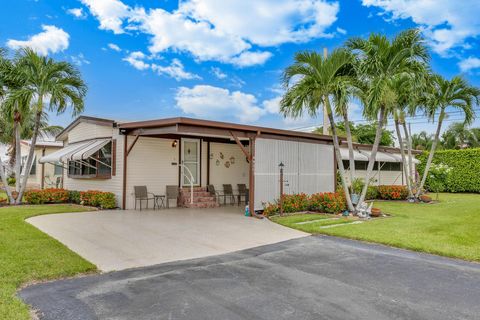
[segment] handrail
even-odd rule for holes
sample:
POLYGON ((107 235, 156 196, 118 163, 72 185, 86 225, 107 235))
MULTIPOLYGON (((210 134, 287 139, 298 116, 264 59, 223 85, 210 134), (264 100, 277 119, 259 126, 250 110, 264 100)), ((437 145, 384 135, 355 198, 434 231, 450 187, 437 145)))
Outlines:
POLYGON ((188 179, 190 186, 190 204, 193 204, 193 182, 194 178, 192 173, 191 172, 189 168, 182 163, 179 165, 188 171, 186 172, 188 173, 190 177, 186 176, 184 176, 188 179))

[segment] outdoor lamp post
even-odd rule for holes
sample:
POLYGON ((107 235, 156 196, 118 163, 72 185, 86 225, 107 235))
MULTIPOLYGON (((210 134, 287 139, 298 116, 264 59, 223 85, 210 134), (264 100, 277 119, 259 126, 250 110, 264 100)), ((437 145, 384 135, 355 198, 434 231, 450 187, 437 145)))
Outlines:
POLYGON ((284 167, 285 165, 281 161, 279 165, 278 165, 280 169, 280 177, 279 181, 280 185, 280 192, 279 207, 280 215, 283 215, 283 183, 284 185, 283 172, 284 167))

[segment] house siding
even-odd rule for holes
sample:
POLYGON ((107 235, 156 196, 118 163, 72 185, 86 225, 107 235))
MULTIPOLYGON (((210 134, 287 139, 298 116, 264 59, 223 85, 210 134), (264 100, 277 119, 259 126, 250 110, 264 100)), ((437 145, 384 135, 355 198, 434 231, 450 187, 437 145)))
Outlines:
POLYGON ((333 152, 333 146, 321 144, 269 139, 257 139, 255 153, 255 202, 254 206, 255 210, 261 210, 263 207, 263 203, 272 202, 279 197, 280 192, 279 179, 279 164, 284 163, 284 194, 292 194, 302 192, 309 194, 320 192, 333 192, 335 187, 334 161, 333 152))
POLYGON ((237 190, 237 184, 246 184, 248 188, 249 176, 249 165, 246 159, 245 155, 237 144, 219 143, 212 143, 210 145, 210 154, 212 155, 212 159, 210 159, 210 184, 214 185, 216 190, 223 190, 223 184, 232 184, 233 189, 237 190), (231 157, 234 157, 234 163, 228 168, 224 165, 228 160, 229 162, 231 157), (224 159, 221 160, 220 153, 224 154, 224 159), (219 161, 219 165, 217 165, 217 160, 219 161))
POLYGON ((85 122, 80 122, 73 128, 68 132, 68 143, 72 143, 96 138, 105 137, 111 137, 114 133, 114 129, 112 125, 102 125, 85 122))
MULTIPOLYGON (((179 146, 172 147, 172 139, 165 139, 144 137, 140 137, 128 156, 127 163, 127 174, 126 205, 127 209, 133 209, 135 204, 134 195, 134 186, 147 186, 148 191, 155 194, 164 195, 166 192, 166 185, 178 185, 178 178, 179 146)), ((170 207, 176 206, 175 201, 170 201, 170 207)), ((129 136, 129 146, 133 139, 129 136)), ((150 206, 154 205, 150 200, 150 206)))

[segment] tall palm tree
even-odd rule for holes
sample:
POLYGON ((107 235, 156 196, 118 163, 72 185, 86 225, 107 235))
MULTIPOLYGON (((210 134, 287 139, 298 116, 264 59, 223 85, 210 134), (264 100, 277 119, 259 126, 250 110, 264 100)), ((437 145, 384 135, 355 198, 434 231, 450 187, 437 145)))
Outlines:
POLYGON ((431 75, 429 83, 429 88, 422 99, 424 105, 429 116, 433 119, 436 113, 439 112, 437 123, 437 127, 425 168, 419 187, 415 195, 416 199, 420 196, 430 169, 433 158, 439 139, 441 128, 446 115, 446 109, 449 107, 461 110, 465 115, 465 124, 470 124, 473 120, 475 116, 473 109, 474 103, 479 104, 480 98, 480 89, 472 86, 464 79, 460 76, 456 76, 448 80, 439 75, 431 75))
POLYGON ((448 128, 442 135, 442 139, 441 144, 444 149, 460 149, 478 146, 478 142, 473 130, 472 130, 462 122, 453 122, 448 128))
POLYGON ((295 63, 284 70, 283 79, 283 83, 286 90, 280 104, 280 110, 285 116, 296 117, 300 116, 305 112, 312 116, 316 116, 319 108, 325 106, 328 117, 333 138, 334 149, 340 175, 347 202, 348 210, 354 211, 349 192, 342 159, 340 152, 340 146, 334 116, 334 111, 331 105, 331 100, 338 100, 338 96, 339 92, 347 92, 347 87, 351 85, 353 70, 351 65, 352 61, 352 56, 347 50, 334 50, 329 56, 325 58, 319 53, 310 51, 300 52, 295 55, 295 63))
POLYGON ((412 135, 411 136, 411 140, 412 148, 419 150, 426 150, 431 148, 431 146, 433 139, 433 134, 429 134, 425 131, 421 131, 420 133, 416 133, 412 135))
POLYGON ((66 62, 57 62, 50 58, 40 55, 28 48, 20 50, 15 57, 14 62, 17 67, 15 72, 10 75, 12 81, 22 83, 22 86, 11 91, 7 98, 6 103, 12 105, 16 103, 21 104, 25 103, 30 109, 34 116, 31 146, 24 169, 23 177, 17 177, 17 179, 21 179, 18 192, 16 203, 20 203, 27 184, 29 175, 28 172, 32 165, 35 147, 41 126, 42 118, 47 111, 61 114, 71 107, 74 115, 83 111, 84 105, 84 98, 86 94, 87 88, 78 70, 72 65, 66 62))
POLYGON ((354 53, 358 62, 354 65, 358 68, 357 72, 363 85, 361 98, 364 105, 364 117, 371 119, 377 119, 378 124, 374 141, 369 159, 365 180, 365 184, 360 197, 359 204, 364 201, 369 183, 371 177, 380 140, 386 122, 387 116, 391 115, 396 106, 396 100, 395 83, 398 78, 406 74, 413 75, 423 72, 425 68, 424 64, 429 60, 428 51, 419 30, 413 29, 401 32, 390 41, 385 35, 377 34, 371 34, 368 39, 358 38, 352 38, 346 42, 346 47, 354 53))

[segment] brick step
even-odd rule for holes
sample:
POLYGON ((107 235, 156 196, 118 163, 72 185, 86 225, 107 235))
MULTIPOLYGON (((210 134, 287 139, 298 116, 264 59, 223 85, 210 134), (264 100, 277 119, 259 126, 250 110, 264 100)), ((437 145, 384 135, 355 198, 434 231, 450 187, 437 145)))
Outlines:
MULTIPOLYGON (((194 197, 204 197, 211 196, 209 192, 205 191, 194 191, 193 194, 194 197)), ((192 193, 183 191, 179 194, 183 197, 190 197, 190 194, 192 193)))
POLYGON ((190 208, 212 208, 219 207, 219 204, 215 202, 199 202, 195 203, 191 203, 193 204, 187 203, 186 202, 183 206, 183 207, 190 208))
MULTIPOLYGON (((193 187, 194 192, 208 191, 206 187, 193 187)), ((191 187, 182 187, 184 188, 180 188, 180 192, 190 192, 191 187)))

